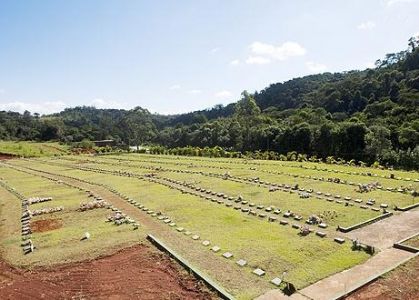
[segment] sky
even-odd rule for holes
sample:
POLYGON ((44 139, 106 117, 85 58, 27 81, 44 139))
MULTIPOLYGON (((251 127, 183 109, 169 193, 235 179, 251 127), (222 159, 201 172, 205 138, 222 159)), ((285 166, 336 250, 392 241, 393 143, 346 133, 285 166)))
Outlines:
POLYGON ((314 73, 334 72, 372 67, 374 62, 386 54, 406 50, 409 37, 419 34, 419 0, 320 0, 316 1, 250 0, 68 0, 0 0, 0 110, 29 111, 44 114, 57 112, 67 107, 90 105, 100 108, 130 108, 141 106, 154 113, 173 114, 209 108, 217 104, 227 104, 238 100, 243 90, 258 91, 274 83, 314 73))

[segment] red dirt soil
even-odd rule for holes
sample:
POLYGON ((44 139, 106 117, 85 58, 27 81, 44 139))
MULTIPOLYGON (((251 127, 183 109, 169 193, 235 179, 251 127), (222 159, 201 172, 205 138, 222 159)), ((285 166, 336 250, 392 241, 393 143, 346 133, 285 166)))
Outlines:
POLYGON ((0 153, 0 160, 6 160, 16 158, 18 157, 13 155, 8 154, 0 153))
POLYGON ((378 279, 370 284, 365 286, 346 297, 345 300, 379 300, 390 299, 411 300, 415 300, 419 299, 419 256, 417 256, 408 262, 392 271, 386 275, 378 279))
POLYGON ((122 250, 112 255, 99 258, 94 260, 45 268, 38 268, 28 271, 15 268, 0 260, 0 299, 143 299, 212 299, 216 298, 203 284, 184 271, 168 257, 151 249, 144 245, 137 245, 122 250))
POLYGON ((44 232, 49 231, 60 228, 62 227, 63 223, 62 219, 46 219, 44 220, 38 220, 31 223, 31 228, 33 232, 44 232))

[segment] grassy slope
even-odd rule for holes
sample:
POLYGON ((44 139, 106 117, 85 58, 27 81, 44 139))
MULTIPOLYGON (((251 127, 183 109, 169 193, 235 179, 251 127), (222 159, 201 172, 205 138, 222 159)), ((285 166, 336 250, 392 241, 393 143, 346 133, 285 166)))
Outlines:
POLYGON ((50 156, 67 154, 68 150, 67 146, 52 142, 44 143, 28 142, 24 141, 20 142, 6 141, 0 141, 0 153, 18 156, 29 157, 35 157, 50 156))

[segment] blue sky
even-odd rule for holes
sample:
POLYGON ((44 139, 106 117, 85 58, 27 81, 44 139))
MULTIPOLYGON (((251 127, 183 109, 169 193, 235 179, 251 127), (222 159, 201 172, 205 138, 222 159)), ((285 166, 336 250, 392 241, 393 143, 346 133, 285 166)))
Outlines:
POLYGON ((162 1, 90 0, 70 1, 0 0, 0 110, 7 110, 49 113, 77 105, 93 105, 99 108, 129 108, 140 106, 159 113, 178 113, 211 107, 216 104, 226 104, 237 100, 243 90, 253 91, 262 89, 271 83, 320 72, 365 69, 387 53, 406 49, 408 38, 419 33, 419 0, 284 1, 280 0, 170 0, 162 1))

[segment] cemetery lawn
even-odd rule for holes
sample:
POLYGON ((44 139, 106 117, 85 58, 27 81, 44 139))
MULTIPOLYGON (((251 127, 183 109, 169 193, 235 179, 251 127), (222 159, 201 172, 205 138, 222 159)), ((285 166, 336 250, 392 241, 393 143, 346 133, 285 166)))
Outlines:
MULTIPOLYGON (((371 207, 379 208, 384 202, 392 212, 394 205, 405 206, 415 203, 417 199, 406 193, 377 190, 367 193, 357 193, 356 186, 312 179, 321 176, 326 178, 333 176, 359 183, 370 183, 374 177, 360 174, 365 171, 361 168, 306 163, 284 162, 248 161, 241 159, 201 158, 130 154, 95 156, 90 155, 46 157, 23 160, 11 160, 6 163, 32 173, 28 174, 5 166, 0 167, 1 175, 7 182, 26 197, 41 196, 52 196, 54 201, 31 205, 31 209, 54 206, 65 206, 64 211, 36 217, 32 220, 60 219, 61 227, 43 232, 36 232, 31 236, 38 249, 29 255, 23 256, 20 246, 20 201, 0 187, 0 197, 6 199, 0 210, 3 217, 12 207, 14 216, 3 221, 1 245, 7 261, 24 266, 60 263, 90 258, 145 240, 147 234, 151 232, 239 299, 253 298, 275 287, 270 283, 271 279, 285 275, 285 279, 300 289, 326 277, 366 261, 370 256, 362 251, 353 251, 351 241, 347 238, 343 244, 335 243, 334 238, 343 236, 335 230, 338 225, 347 227, 381 215, 382 211, 373 211, 371 207), (103 208, 85 212, 77 212, 80 202, 90 201, 85 192, 41 177, 43 173, 63 181, 81 179, 100 189, 114 190, 136 201, 137 206, 120 198, 111 201, 123 201, 122 208, 141 224, 138 231, 127 225, 116 226, 105 221, 110 211, 103 208), (266 218, 254 216, 198 196, 182 193, 175 184, 171 188, 161 183, 171 183, 167 180, 177 180, 236 198, 240 195, 249 203, 265 206, 257 211, 263 214, 266 207, 279 208, 281 212, 273 222, 268 222, 266 218), (270 192, 267 186, 246 182, 236 182, 231 178, 223 179, 222 175, 227 173, 233 177, 250 178, 257 177, 261 180, 291 186, 296 184, 305 191, 314 189, 309 199, 300 198, 298 194, 281 191, 270 192), (299 230, 290 225, 301 226, 312 215, 322 216, 327 228, 310 225, 313 232, 306 236, 299 235, 299 230), (289 210, 302 216, 302 221, 284 217, 283 213, 289 210), (330 194, 331 201, 315 198, 315 191, 330 194), (167 224, 150 214, 155 212, 170 219, 167 224), (259 278, 251 272, 258 267, 267 273, 259 278), (80 238, 87 231, 95 238, 82 242, 80 238), (369 198, 376 202, 366 209, 361 209, 359 205, 365 205, 369 198), (336 169, 346 173, 322 171, 314 170, 318 168, 336 169), (235 262, 240 259, 247 260, 247 265, 241 268, 235 262), (152 174, 161 181, 152 182, 144 175, 152 174), (141 178, 126 176, 118 171, 130 172, 141 178), (234 256, 228 259, 222 256, 228 251, 234 256), (140 204, 153 212, 148 213, 139 208, 140 204), (327 234, 322 238, 316 235, 316 230, 327 234), (212 246, 219 246, 220 252, 211 251, 212 246), (288 225, 280 225, 279 220, 288 220, 288 225), (202 245, 202 241, 209 241, 209 246, 202 245), (361 199, 362 203, 356 203, 353 199, 361 199), (211 172, 218 176, 208 176, 211 172)), ((418 173, 404 172, 393 172, 400 178, 410 178, 409 181, 379 177, 384 187, 417 186, 418 173)), ((365 172, 377 172, 377 176, 390 176, 388 171, 366 169, 365 172)))
POLYGON ((145 238, 145 233, 140 230, 133 231, 131 226, 126 225, 114 226, 104 221, 109 213, 105 208, 82 212, 76 211, 81 202, 89 202, 87 194, 73 188, 39 177, 0 166, 1 177, 6 180, 7 184, 15 189, 26 197, 53 197, 52 201, 34 204, 30 205, 30 211, 47 207, 53 207, 64 206, 64 211, 37 216, 31 219, 32 224, 41 220, 47 224, 52 222, 60 224, 59 228, 50 230, 46 228, 44 232, 33 232, 31 239, 37 249, 29 255, 23 255, 21 245, 21 228, 20 224, 21 210, 21 202, 17 197, 0 187, 0 199, 2 199, 0 206, 1 221, 0 233, 2 258, 12 265, 29 268, 35 266, 42 266, 60 263, 77 261, 93 258, 133 244, 145 238), (81 242, 81 238, 85 232, 89 232, 92 238, 90 240, 81 242))
POLYGON ((290 185, 297 184, 301 187, 335 195, 348 196, 354 199, 362 199, 364 204, 369 199, 375 199, 378 205, 382 203, 387 204, 392 208, 396 206, 403 207, 417 203, 419 200, 408 193, 389 192, 386 188, 406 188, 419 190, 419 173, 412 171, 394 171, 350 166, 330 165, 317 163, 303 162, 264 161, 220 158, 204 158, 190 157, 129 154, 127 155, 107 155, 96 159, 103 161, 121 161, 122 168, 135 168, 137 162, 142 165, 153 166, 160 166, 166 168, 210 172, 223 174, 227 172, 231 175, 247 177, 258 177, 262 180, 274 183, 282 183, 290 185), (384 188, 374 190, 368 193, 358 193, 356 185, 342 184, 327 182, 327 178, 334 178, 337 177, 349 182, 366 184, 378 181, 384 188), (314 180, 313 177, 324 177, 325 181, 314 180), (389 179, 391 174, 400 179, 389 179), (361 175, 361 173, 369 173, 376 176, 361 175), (336 170, 344 173, 335 173, 336 170), (320 171, 326 169, 330 171, 320 171), (274 174, 281 172, 283 174, 274 174), (268 172, 276 172, 273 174, 268 172))

